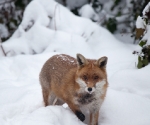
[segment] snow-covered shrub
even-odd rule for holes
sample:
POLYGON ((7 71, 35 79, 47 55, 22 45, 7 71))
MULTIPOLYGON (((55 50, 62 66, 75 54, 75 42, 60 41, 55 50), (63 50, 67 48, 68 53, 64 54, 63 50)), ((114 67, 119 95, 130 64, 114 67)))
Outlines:
POLYGON ((140 68, 145 67, 150 61, 150 2, 149 2, 146 7, 145 7, 143 11, 142 16, 138 16, 136 23, 136 38, 140 38, 141 39, 139 43, 139 44, 141 47, 141 51, 139 52, 133 52, 137 54, 138 54, 138 62, 137 67, 140 68))
POLYGON ((135 29, 135 22, 137 18, 138 15, 140 15, 143 9, 146 5, 148 2, 148 0, 107 0, 56 0, 63 4, 65 6, 69 8, 74 14, 88 18, 102 26, 106 27, 110 32, 115 33, 130 33, 132 34, 135 29))
POLYGON ((22 20, 24 10, 26 6, 31 0, 1 0, 0 3, 0 36, 2 39, 2 41, 4 41, 10 37, 18 27, 22 20))
MULTIPOLYGON (((24 14, 23 19, 21 23, 13 35, 7 41, 2 43, 2 45, 6 54, 6 56, 13 56, 21 54, 37 54, 47 52, 54 52, 65 53, 69 51, 71 55, 71 53, 84 53, 88 52, 84 50, 86 50, 86 47, 89 53, 91 51, 90 46, 98 47, 98 49, 94 49, 94 50, 99 52, 100 53, 98 45, 101 44, 102 47, 103 46, 103 42, 107 41, 107 44, 111 44, 114 38, 112 34, 111 34, 105 29, 92 22, 91 20, 84 18, 83 18, 76 16, 72 13, 65 7, 61 5, 53 0, 34 0, 30 2, 30 3, 26 8, 24 14), (81 45, 84 45, 84 49, 79 49, 81 45), (61 46, 65 44, 64 48, 61 46)), ((116 46, 114 43, 111 47, 116 46)), ((2 55, 4 55, 3 52, 2 55)))
MULTIPOLYGON (((76 15, 88 18, 102 26, 107 28, 110 32, 115 33, 132 33, 135 28, 135 21, 137 17, 141 13, 142 9, 147 4, 148 0, 98 0, 54 0, 65 6, 76 15)), ((18 27, 22 20, 23 13, 26 6, 31 0, 1 0, 0 5, 0 34, 2 38, 2 41, 4 41, 10 37, 18 27)))

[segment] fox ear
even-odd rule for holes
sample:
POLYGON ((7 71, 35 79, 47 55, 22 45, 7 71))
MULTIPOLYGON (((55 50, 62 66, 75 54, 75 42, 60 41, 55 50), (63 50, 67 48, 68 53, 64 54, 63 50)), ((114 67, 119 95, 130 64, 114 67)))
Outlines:
POLYGON ((98 62, 96 62, 99 67, 102 68, 106 68, 107 60, 109 59, 105 56, 103 57, 101 57, 101 58, 96 61, 98 62))
POLYGON ((80 54, 75 55, 77 56, 77 58, 78 66, 81 67, 87 64, 88 62, 86 58, 82 55, 80 54))

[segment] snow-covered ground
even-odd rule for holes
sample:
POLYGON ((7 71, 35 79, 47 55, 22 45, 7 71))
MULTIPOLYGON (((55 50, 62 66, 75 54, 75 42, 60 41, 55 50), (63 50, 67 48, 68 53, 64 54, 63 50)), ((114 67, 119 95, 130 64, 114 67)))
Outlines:
POLYGON ((10 39, 2 44, 8 57, 4 57, 1 51, 0 64, 0 125, 84 125, 88 123, 82 123, 72 112, 68 107, 58 106, 52 106, 44 107, 41 90, 41 87, 39 83, 39 73, 45 61, 53 55, 55 54, 62 53, 68 54, 75 57, 78 52, 89 58, 93 58, 97 59, 102 56, 108 56, 108 63, 107 67, 109 86, 105 100, 100 110, 99 125, 150 125, 150 77, 149 73, 150 69, 150 65, 147 66, 141 69, 136 69, 137 56, 133 55, 131 51, 138 49, 138 46, 129 44, 124 44, 118 40, 104 28, 100 27, 88 19, 82 17, 78 17, 72 14, 71 12, 61 5, 51 0, 33 0, 27 7, 25 11, 23 20, 18 29, 10 39))

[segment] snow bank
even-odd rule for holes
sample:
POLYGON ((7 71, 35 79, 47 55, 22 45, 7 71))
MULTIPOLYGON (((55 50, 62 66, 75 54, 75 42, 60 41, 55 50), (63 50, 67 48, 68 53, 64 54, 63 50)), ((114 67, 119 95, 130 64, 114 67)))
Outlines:
MULTIPOLYGON (((10 124, 15 125, 21 125, 19 124, 27 125, 31 125, 35 124, 40 125, 75 125, 84 125, 73 113, 70 109, 59 106, 52 106, 44 107, 42 97, 41 88, 38 79, 39 72, 43 64, 48 58, 57 53, 44 53, 46 54, 32 55, 22 55, 14 57, 9 57, 1 58, 0 63, 0 71, 1 69, 0 78, 0 121, 2 125, 10 124)), ((129 64, 126 62, 121 62, 114 66, 113 64, 109 64, 115 69, 120 68, 120 69, 111 75, 110 72, 113 72, 113 69, 108 69, 109 81, 109 87, 105 101, 102 106, 100 111, 99 124, 104 125, 142 125, 146 125, 150 124, 149 116, 150 114, 150 95, 149 88, 150 90, 149 79, 149 75, 150 65, 140 70, 135 69, 133 66, 129 68, 130 69, 122 67, 129 64), (141 75, 145 73, 145 76, 141 75)))
POLYGON ((135 65, 137 58, 136 56, 132 55, 132 51, 138 47, 134 45, 124 44, 115 39, 108 31, 98 26, 87 19, 75 16, 68 10, 54 1, 50 0, 33 0, 28 6, 25 11, 23 20, 18 29, 8 41, 2 44, 9 57, 0 56, 0 123, 3 125, 42 125, 83 125, 88 123, 82 123, 72 112, 69 108, 65 108, 61 106, 52 106, 44 107, 42 98, 41 87, 39 83, 39 73, 45 61, 55 54, 61 53, 65 53, 75 57, 78 52, 89 58, 98 58, 102 56, 108 56, 108 63, 107 67, 109 86, 106 98, 100 111, 99 121, 99 125, 150 125, 150 91, 149 93, 150 86, 149 82, 150 80, 149 73, 150 67, 149 65, 140 70, 136 69, 135 65))
MULTIPOLYGON (((58 42, 56 43, 61 44, 62 41, 66 43, 67 48, 73 49, 75 50, 78 48, 78 44, 75 42, 79 42, 86 47, 90 45, 87 44, 101 44, 105 42, 107 40, 109 45, 112 39, 113 40, 117 41, 108 31, 98 26, 88 19, 83 18, 75 16, 67 9, 61 5, 51 0, 45 0, 41 1, 39 0, 35 0, 30 3, 26 9, 23 20, 18 29, 10 39, 3 44, 5 50, 8 56, 10 56, 20 54, 31 54, 40 53, 47 49, 47 46, 50 46, 51 50, 52 51, 59 52, 59 48, 65 50, 66 48, 60 47, 62 48, 57 47, 57 48, 52 44, 58 42), (108 37, 111 39, 107 39, 105 36, 106 32, 108 37), (70 43, 74 45, 75 46, 69 46, 70 43)), ((113 44, 112 46, 117 46, 117 44, 113 44)), ((81 52, 79 51, 81 50, 82 53, 82 48, 77 51, 81 52)))

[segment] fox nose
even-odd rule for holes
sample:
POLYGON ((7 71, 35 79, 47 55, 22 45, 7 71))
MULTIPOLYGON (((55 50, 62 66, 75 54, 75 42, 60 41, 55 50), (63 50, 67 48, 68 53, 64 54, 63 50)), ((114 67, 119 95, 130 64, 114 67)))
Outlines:
POLYGON ((89 86, 88 91, 91 92, 92 90, 91 86, 90 88, 89 86))

